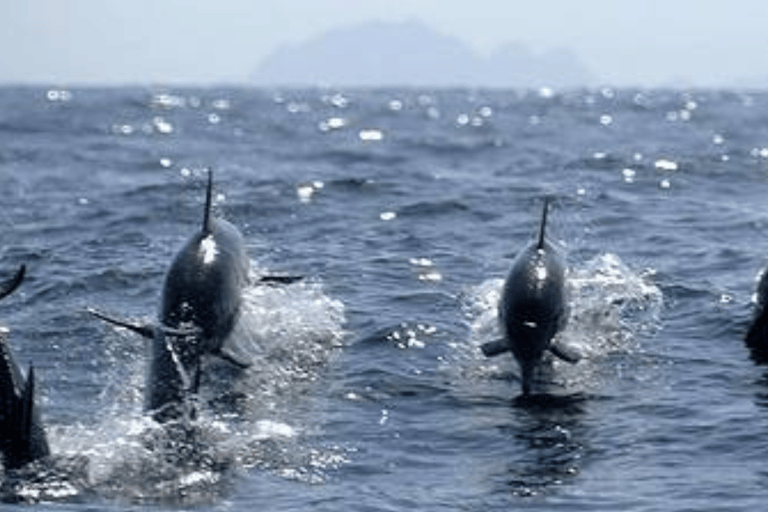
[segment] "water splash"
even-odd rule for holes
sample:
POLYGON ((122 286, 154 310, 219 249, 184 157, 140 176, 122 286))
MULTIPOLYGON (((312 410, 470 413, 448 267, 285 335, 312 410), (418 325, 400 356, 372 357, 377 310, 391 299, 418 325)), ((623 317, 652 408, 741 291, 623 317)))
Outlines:
POLYGON ((251 361, 251 367, 242 372, 213 357, 204 366, 204 385, 196 401, 197 418, 158 424, 143 412, 143 387, 147 361, 141 344, 125 332, 113 331, 108 342, 114 347, 107 361, 112 365, 101 399, 104 407, 92 422, 49 426, 55 468, 68 460, 86 460, 78 467, 81 475, 64 475, 47 489, 30 480, 26 494, 15 493, 21 500, 56 499, 56 488, 61 500, 72 500, 85 493, 95 493, 115 499, 139 503, 199 504, 213 502, 225 494, 239 468, 262 470, 285 478, 316 482, 347 460, 344 448, 310 446, 302 435, 315 427, 309 398, 315 382, 344 338, 344 304, 324 294, 322 283, 308 280, 285 286, 254 285, 245 291, 242 314, 225 345, 251 361), (63 493, 61 482, 70 482, 63 493))
MULTIPOLYGON (((299 354, 307 355, 313 364, 325 362, 329 350, 339 345, 344 335, 345 312, 343 303, 327 296, 321 283, 307 280, 286 286, 273 286, 255 285, 245 290, 241 315, 222 349, 250 360, 253 366, 260 367, 268 359, 278 356, 290 359, 299 354)), ((252 273, 252 282, 258 282, 259 273, 256 268, 252 273)))
MULTIPOLYGON (((638 334, 651 332, 659 326, 663 297, 659 288, 649 280, 651 271, 635 272, 627 267, 617 255, 608 253, 599 255, 579 268, 571 269, 567 277, 571 311, 567 327, 561 335, 566 341, 577 344, 591 355, 596 356, 615 350, 632 350, 638 334)), ((464 307, 466 314, 471 321, 470 338, 472 345, 478 345, 500 335, 497 316, 497 308, 503 283, 502 279, 494 278, 486 281, 468 291, 464 307)))
POLYGON ((645 270, 638 273, 627 267, 616 254, 607 253, 598 256, 589 261, 582 267, 572 270, 568 277, 568 281, 571 298, 571 317, 562 337, 580 346, 589 356, 598 356, 617 351, 631 352, 637 349, 641 335, 650 334, 660 327, 660 318, 663 305, 662 291, 651 280, 652 270, 645 270))
MULTIPOLYGON (((650 280, 651 271, 636 272, 625 265, 617 255, 609 253, 599 255, 577 268, 570 269, 567 279, 571 310, 567 326, 558 336, 562 342, 580 352, 583 358, 578 364, 572 365, 553 359, 551 364, 541 371, 546 380, 552 379, 569 390, 594 384, 593 374, 600 371, 596 366, 603 357, 617 353, 631 353, 636 351, 643 336, 652 334, 659 328, 663 301, 662 291, 650 280)), ((463 306, 470 326, 469 343, 457 344, 458 359, 465 359, 465 373, 481 378, 504 373, 509 362, 507 358, 485 359, 479 349, 480 344, 501 337, 497 309, 504 280, 495 277, 467 290, 463 306)))

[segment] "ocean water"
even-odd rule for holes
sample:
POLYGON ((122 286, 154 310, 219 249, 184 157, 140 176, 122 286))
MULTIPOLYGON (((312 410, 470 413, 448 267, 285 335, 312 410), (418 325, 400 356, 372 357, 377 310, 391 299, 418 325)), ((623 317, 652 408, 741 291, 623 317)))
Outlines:
POLYGON ((757 510, 768 499, 768 368, 752 362, 742 339, 750 322, 755 278, 768 259, 768 94, 754 91, 680 90, 305 90, 130 88, 59 89, 0 88, 0 277, 26 263, 28 277, 18 292, 0 303, 0 315, 20 364, 35 363, 39 403, 53 453, 52 459, 3 477, 0 496, 5 502, 34 502, 50 510, 139 509, 427 511, 468 510, 757 510), (155 424, 142 411, 147 347, 136 335, 105 325, 86 313, 88 306, 142 321, 156 316, 163 275, 176 251, 201 223, 206 172, 215 168, 215 210, 241 229, 256 275, 278 273, 305 275, 304 281, 281 287, 251 286, 235 336, 254 362, 242 376, 211 363, 199 416, 185 432, 155 424), (485 360, 478 346, 498 336, 495 302, 513 258, 536 234, 543 196, 553 197, 548 234, 567 259, 572 314, 562 338, 585 354, 576 366, 557 362, 543 370, 536 400, 520 400, 519 371, 510 355, 485 360))

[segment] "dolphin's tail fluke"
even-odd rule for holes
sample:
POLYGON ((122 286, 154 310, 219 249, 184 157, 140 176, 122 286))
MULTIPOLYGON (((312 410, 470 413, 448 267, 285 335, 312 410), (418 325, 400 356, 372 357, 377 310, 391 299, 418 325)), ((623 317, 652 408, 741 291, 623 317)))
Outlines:
POLYGON ((547 217, 549 202, 549 197, 545 197, 544 202, 542 216, 541 220, 538 240, 537 245, 538 250, 544 249, 545 243, 545 236, 547 217))
POLYGON ((3 458, 3 465, 8 469, 17 469, 31 462, 48 456, 50 452, 45 432, 35 405, 35 375, 33 366, 30 367, 25 381, 4 336, 0 340, 0 381, 2 385, 0 392, 0 399, 4 412, 0 417, 0 448, 3 458))
POLYGON ((213 170, 209 168, 208 171, 208 180, 206 194, 206 198, 204 216, 203 222, 202 231, 207 234, 212 231, 211 218, 212 199, 213 177, 213 170))
MULTIPOLYGON (((49 455, 49 449, 45 433, 35 407, 34 398, 35 379, 34 370, 31 364, 26 381, 7 342, 7 330, 3 329, 0 333, 0 452, 2 452, 3 466, 8 469, 17 469, 33 461, 49 455)), ((4 298, 16 290, 23 280, 26 268, 23 264, 13 277, 0 284, 0 298, 4 298)))
POLYGON ((6 465, 18 468, 30 462, 40 459, 49 455, 50 451, 46 435, 35 406, 35 378, 34 367, 30 365, 26 381, 19 397, 13 416, 13 422, 17 425, 19 438, 17 447, 11 449, 12 454, 6 453, 5 461, 6 465))
POLYGON ((1 284, 0 285, 0 299, 1 299, 11 294, 20 285, 24 278, 26 268, 25 265, 21 265, 19 269, 15 275, 11 278, 1 284))
POLYGON ((521 375, 522 385, 523 396, 530 396, 535 367, 535 363, 530 361, 524 361, 520 363, 522 377, 521 375))
POLYGON ((20 406, 18 417, 22 435, 24 439, 28 440, 32 438, 32 428, 34 408, 34 395, 35 381, 34 366, 30 364, 25 385, 21 395, 20 406))

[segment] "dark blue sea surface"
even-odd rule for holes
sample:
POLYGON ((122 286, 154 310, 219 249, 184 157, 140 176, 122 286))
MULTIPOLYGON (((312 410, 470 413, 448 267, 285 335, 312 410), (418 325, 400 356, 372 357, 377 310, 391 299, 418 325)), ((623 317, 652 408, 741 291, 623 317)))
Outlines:
POLYGON ((2 478, 1 500, 35 502, 53 510, 129 509, 142 507, 296 511, 599 510, 761 510, 768 499, 768 368, 754 363, 743 341, 751 316, 755 277, 768 260, 768 93, 706 90, 305 90, 129 88, 58 89, 0 88, 0 278, 26 263, 28 279, 0 305, 0 317, 22 367, 34 362, 39 400, 53 459, 2 478), (103 324, 85 312, 90 307, 145 322, 156 317, 163 275, 175 253, 202 222, 206 168, 215 169, 215 210, 242 230, 256 274, 303 274, 305 280, 285 286, 252 286, 232 341, 249 352, 253 366, 229 384, 239 406, 229 408, 217 388, 235 376, 212 365, 191 441, 153 422, 142 410, 147 348, 138 335, 103 324), (572 315, 562 338, 585 354, 577 365, 556 362, 541 374, 536 400, 520 400, 519 370, 510 355, 485 360, 478 346, 497 337, 496 301, 513 256, 536 236, 543 197, 552 196, 549 236, 567 257, 572 315))

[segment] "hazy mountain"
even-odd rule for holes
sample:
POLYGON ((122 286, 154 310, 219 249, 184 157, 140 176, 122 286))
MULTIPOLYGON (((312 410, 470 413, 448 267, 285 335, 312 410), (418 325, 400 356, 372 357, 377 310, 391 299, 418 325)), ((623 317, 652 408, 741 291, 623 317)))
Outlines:
POLYGON ((485 83, 496 86, 540 86, 544 85, 565 87, 589 85, 597 82, 596 78, 588 68, 571 52, 565 49, 555 49, 539 55, 535 55, 526 47, 519 43, 508 43, 495 50, 485 61, 485 83))
POLYGON ((254 75, 255 83, 263 85, 421 86, 506 86, 533 87, 546 85, 563 87, 593 84, 596 80, 594 76, 576 56, 566 50, 555 50, 539 55, 533 54, 523 45, 510 43, 499 48, 486 58, 456 38, 441 34, 418 22, 371 22, 331 31, 299 44, 280 48, 261 62, 254 75))

